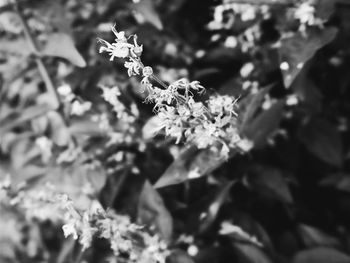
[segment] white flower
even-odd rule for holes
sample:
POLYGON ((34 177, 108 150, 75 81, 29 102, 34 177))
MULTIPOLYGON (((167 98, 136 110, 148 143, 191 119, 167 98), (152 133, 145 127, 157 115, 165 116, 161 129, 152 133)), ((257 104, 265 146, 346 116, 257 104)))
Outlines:
POLYGON ((75 225, 75 221, 71 221, 67 223, 68 224, 63 225, 62 229, 64 233, 64 235, 67 239, 68 236, 72 236, 74 240, 78 239, 78 236, 77 231, 75 225))
POLYGON ((118 42, 110 44, 110 43, 102 39, 99 39, 99 42, 101 42, 106 46, 101 46, 99 50, 99 53, 107 52, 111 56, 109 60, 113 61, 115 57, 121 58, 125 58, 129 56, 130 52, 130 49, 133 48, 133 45, 126 42, 118 42))
POLYGON ((86 111, 90 110, 92 105, 91 102, 84 102, 82 103, 77 100, 74 100, 71 106, 71 115, 82 116, 86 111))

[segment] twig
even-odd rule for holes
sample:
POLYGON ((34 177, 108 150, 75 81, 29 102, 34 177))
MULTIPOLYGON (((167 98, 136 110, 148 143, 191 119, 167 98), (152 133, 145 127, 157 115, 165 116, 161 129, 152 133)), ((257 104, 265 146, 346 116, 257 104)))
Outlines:
POLYGON ((223 3, 228 4, 243 4, 258 5, 262 5, 279 6, 294 6, 295 2, 296 1, 290 0, 227 0, 223 3))
POLYGON ((24 31, 25 36, 28 43, 32 52, 35 56, 35 60, 39 71, 42 78, 45 84, 46 88, 48 92, 54 99, 54 104, 52 105, 52 109, 55 110, 59 108, 60 108, 61 104, 58 93, 57 92, 53 84, 53 82, 42 60, 40 52, 37 44, 31 33, 28 25, 17 2, 13 4, 14 9, 16 12, 19 18, 24 31))

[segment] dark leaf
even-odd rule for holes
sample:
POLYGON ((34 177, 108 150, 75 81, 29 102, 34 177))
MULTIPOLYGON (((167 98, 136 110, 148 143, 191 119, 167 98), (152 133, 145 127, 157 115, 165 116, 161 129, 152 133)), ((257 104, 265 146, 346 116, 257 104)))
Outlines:
POLYGON ((318 17, 322 19, 327 20, 334 11, 336 1, 332 0, 317 0, 315 5, 316 17, 318 17))
POLYGON ((279 50, 280 55, 280 59, 285 87, 289 88, 293 82, 295 78, 303 67, 306 62, 313 57, 316 51, 333 40, 336 35, 338 30, 332 27, 330 27, 320 30, 316 29, 308 30, 305 36, 299 32, 294 34, 290 37, 282 39, 281 42, 281 46, 279 50))
POLYGON ((346 263, 350 262, 350 256, 332 248, 322 247, 317 247, 319 248, 315 248, 302 251, 298 252, 295 256, 292 262, 295 263, 346 263))
POLYGON ((260 90, 259 91, 258 93, 250 95, 240 101, 240 110, 239 114, 240 124, 240 128, 243 132, 244 131, 246 127, 256 114, 259 108, 261 108, 264 99, 266 94, 269 92, 272 86, 268 86, 260 90))
POLYGON ((227 198, 230 189, 235 182, 236 181, 231 181, 219 189, 218 193, 215 198, 210 204, 207 211, 205 212, 205 216, 200 224, 200 232, 202 232, 208 229, 214 221, 215 220, 220 209, 220 208, 227 198))
POLYGON ((259 248, 253 245, 240 243, 235 243, 234 246, 237 251, 239 255, 239 262, 242 263, 272 263, 272 262, 266 254, 259 248))
POLYGON ((280 201, 288 203, 292 203, 293 199, 288 186, 284 177, 282 171, 274 168, 259 167, 256 172, 250 174, 247 178, 248 185, 256 191, 264 195, 270 196, 271 194, 280 201))
MULTIPOLYGON (((209 150, 211 149, 198 150, 195 146, 191 146, 185 149, 176 160, 172 163, 158 180, 155 185, 156 188, 166 187, 167 186, 181 183, 192 179, 201 177, 206 175, 217 168, 227 160, 216 152, 209 150)), ((236 152, 231 150, 230 157, 234 156, 236 152)))
POLYGON ((298 230, 305 246, 309 247, 318 246, 334 246, 339 245, 339 241, 335 238, 314 227, 302 224, 298 225, 298 230))
POLYGON ((274 104, 269 108, 263 111, 256 117, 251 121, 245 125, 243 132, 246 137, 254 143, 254 147, 258 148, 264 145, 269 136, 275 132, 279 125, 281 118, 282 120, 283 113, 284 101, 280 100, 274 104))
POLYGON ((168 256, 166 262, 169 263, 194 263, 193 259, 186 253, 183 251, 177 249, 171 252, 170 256, 168 256))
POLYGON ((299 133, 299 138, 309 151, 320 159, 330 164, 338 167, 342 165, 343 160, 342 149, 342 144, 341 137, 335 126, 325 120, 321 119, 316 119, 314 118, 300 128, 299 133))
POLYGON ((333 174, 321 180, 320 185, 323 186, 330 186, 335 188, 341 191, 349 192, 350 194, 350 174, 333 174))
POLYGON ((171 215, 165 206, 162 198, 159 194, 153 187, 147 179, 145 182, 139 198, 138 209, 138 218, 141 224, 145 224, 151 226, 155 226, 161 237, 165 240, 169 242, 171 240, 173 229, 173 220, 171 215))

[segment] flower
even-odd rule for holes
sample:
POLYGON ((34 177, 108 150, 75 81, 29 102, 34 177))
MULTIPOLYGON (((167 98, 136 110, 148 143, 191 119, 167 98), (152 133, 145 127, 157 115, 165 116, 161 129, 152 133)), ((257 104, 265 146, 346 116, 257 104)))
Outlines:
POLYGON ((130 52, 130 49, 134 46, 126 42, 118 42, 110 44, 110 43, 102 39, 99 39, 99 42, 103 43, 106 46, 101 46, 99 50, 99 53, 108 52, 111 57, 110 56, 110 61, 113 61, 115 57, 121 58, 125 58, 129 56, 130 52))
POLYGON ((67 238, 68 236, 72 236, 74 240, 78 239, 78 235, 75 224, 76 225, 75 221, 69 221, 68 223, 62 226, 62 229, 65 237, 67 238))

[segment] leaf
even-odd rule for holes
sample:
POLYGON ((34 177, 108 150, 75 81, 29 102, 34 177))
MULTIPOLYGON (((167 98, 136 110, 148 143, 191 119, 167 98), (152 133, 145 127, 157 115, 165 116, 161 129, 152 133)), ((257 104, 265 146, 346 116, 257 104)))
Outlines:
POLYGON ((37 117, 46 114, 50 109, 50 107, 46 105, 35 105, 37 106, 32 106, 20 111, 16 112, 12 115, 11 114, 11 118, 7 118, 3 120, 1 120, 0 135, 1 136, 6 132, 10 130, 23 124, 24 123, 37 117))
POLYGON ((334 11, 335 5, 336 4, 334 0, 317 0, 315 5, 315 9, 316 17, 326 20, 327 20, 334 11))
MULTIPOLYGON (((257 245, 257 242, 262 243, 264 247, 269 249, 273 249, 272 241, 267 232, 260 223, 255 220, 252 216, 246 213, 239 211, 234 211, 233 215, 232 220, 234 224, 240 227, 251 236, 256 237, 257 241, 253 242, 257 245)), ((247 240, 244 237, 236 235, 233 236, 231 235, 233 239, 241 242, 245 242, 247 241, 251 242, 253 240, 247 240)))
MULTIPOLYGON (((211 151, 210 149, 198 150, 196 146, 190 146, 185 148, 176 160, 172 163, 158 180, 155 184, 155 188, 160 188, 176 184, 182 183, 191 179, 192 179, 191 174, 195 173, 197 178, 204 176, 208 174, 217 168, 227 160, 217 152, 211 151)), ((235 150, 230 152, 230 158, 236 154, 235 150)))
POLYGON ((230 189, 232 186, 236 181, 232 181, 222 187, 221 188, 218 192, 217 196, 215 198, 210 204, 204 218, 200 224, 200 232, 203 232, 209 228, 212 224, 216 218, 220 208, 225 201, 230 189))
POLYGON ((268 109, 263 111, 256 117, 253 120, 246 124, 242 132, 249 140, 253 141, 255 149, 263 146, 268 138, 278 127, 281 119, 282 119, 283 113, 284 101, 280 100, 274 104, 268 109))
POLYGON ((310 61, 307 61, 304 66, 295 79, 292 85, 291 84, 291 89, 294 91, 298 98, 306 108, 310 114, 316 113, 320 111, 322 106, 322 100, 323 96, 315 84, 308 76, 310 65, 310 61))
POLYGON ((52 141, 56 143, 59 146, 67 146, 71 138, 71 134, 66 126, 62 116, 55 111, 51 111, 47 114, 49 121, 50 125, 51 137, 52 141))
POLYGON ((307 247, 320 246, 334 246, 339 245, 339 241, 335 238, 314 227, 302 224, 298 225, 298 230, 305 246, 307 247))
POLYGON ((350 257, 347 255, 339 251, 332 248, 320 247, 316 248, 315 248, 302 251, 298 252, 293 259, 292 263, 346 263, 350 262, 350 257))
POLYGON ((272 86, 271 85, 269 86, 264 88, 260 90, 259 91, 258 93, 248 96, 241 101, 240 102, 240 110, 239 115, 238 115, 241 122, 240 127, 241 130, 244 130, 246 126, 253 118, 257 111, 262 105, 265 95, 270 91, 272 86))
POLYGON ((104 131, 94 122, 90 120, 80 119, 74 119, 76 120, 71 120, 71 123, 69 127, 69 132, 73 135, 81 136, 82 135, 91 135, 89 136, 103 135, 104 133, 104 131))
POLYGON ((170 255, 167 257, 166 262, 169 263, 194 263, 194 261, 188 254, 181 250, 177 249, 173 251, 172 251, 170 255))
POLYGON ((28 44, 26 40, 23 38, 18 38, 14 40, 9 40, 5 38, 1 38, 0 43, 0 51, 3 52, 20 55, 24 57, 26 57, 30 55, 31 53, 30 49, 28 48, 28 44))
POLYGON ((340 134, 337 130, 335 126, 323 119, 319 119, 313 118, 307 123, 299 129, 299 139, 306 147, 310 152, 320 159, 329 164, 339 167, 341 166, 343 161, 342 148, 342 142, 340 134))
POLYGON ((319 29, 311 29, 306 32, 307 36, 305 36, 300 32, 294 34, 290 37, 285 38, 281 39, 281 45, 279 51, 281 65, 283 65, 282 71, 285 87, 289 88, 300 71, 303 67, 306 62, 313 57, 316 51, 333 40, 337 33, 337 29, 333 27, 328 27, 321 30, 319 29))
POLYGON ((161 30, 163 29, 163 25, 157 12, 154 6, 154 4, 152 0, 140 0, 139 2, 135 3, 132 5, 132 9, 133 9, 142 15, 145 20, 154 26, 159 30, 161 30))
POLYGON ((35 187, 32 187, 33 190, 40 189, 49 183, 55 186, 55 191, 67 194, 74 202, 80 209, 86 209, 90 206, 91 198, 83 191, 87 191, 93 195, 97 195, 101 190, 105 184, 107 176, 104 168, 100 166, 94 166, 93 168, 78 161, 68 165, 55 165, 47 167, 47 171, 45 175, 37 183, 35 187))
POLYGON ((84 59, 76 48, 72 38, 68 34, 62 33, 54 33, 50 35, 49 34, 48 39, 46 45, 43 50, 42 53, 43 55, 48 56, 59 57, 65 59, 69 61, 73 64, 79 67, 85 67, 86 63, 84 59))
POLYGON ((248 186, 249 186, 256 191, 264 195, 270 196, 271 194, 280 201, 288 203, 293 203, 293 199, 288 186, 284 177, 281 171, 275 168, 261 167, 259 165, 253 173, 248 175, 247 180, 248 186))
POLYGON ((162 198, 159 194, 153 187, 147 179, 144 184, 139 198, 138 209, 138 218, 140 223, 149 225, 150 226, 154 225, 160 235, 164 240, 169 242, 171 240, 173 229, 173 220, 171 215, 165 206, 162 198))
POLYGON ((234 243, 234 248, 238 251, 239 255, 239 261, 237 262, 248 263, 270 263, 272 262, 264 252, 259 248, 253 245, 240 243, 234 243))
POLYGON ((333 174, 321 180, 320 185, 323 186, 331 186, 341 191, 349 192, 350 194, 350 174, 333 174))

